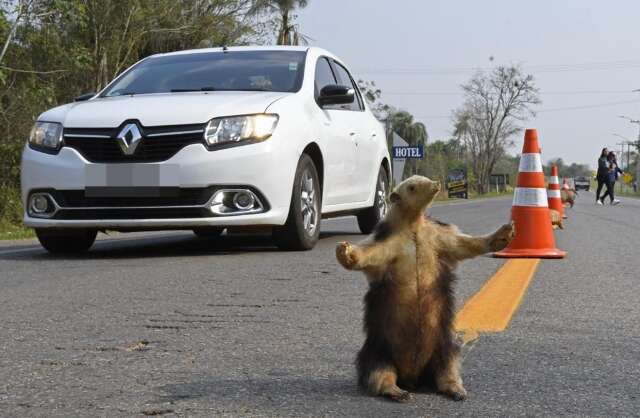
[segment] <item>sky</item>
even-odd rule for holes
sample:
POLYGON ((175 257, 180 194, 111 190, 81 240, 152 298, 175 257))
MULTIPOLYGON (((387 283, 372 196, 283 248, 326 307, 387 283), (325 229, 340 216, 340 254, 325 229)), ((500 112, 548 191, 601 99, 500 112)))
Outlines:
MULTIPOLYGON (((537 114, 524 123, 523 128, 537 128, 545 161, 560 157, 567 163, 584 163, 594 167, 601 148, 607 146, 617 150, 625 139, 636 140, 640 126, 618 116, 640 119, 640 93, 631 91, 640 87, 640 0, 540 0, 534 1, 512 0, 310 0, 308 7, 297 12, 301 32, 311 38, 310 45, 324 48, 338 55, 348 66, 356 79, 373 80, 382 91, 382 101, 408 111, 427 126, 430 141, 449 138, 452 131, 451 112, 462 104, 461 84, 465 83, 478 68, 487 69, 497 65, 521 64, 525 72, 534 75, 543 102, 535 108, 537 114)), ((523 140, 520 134, 510 152, 520 153, 523 140)))

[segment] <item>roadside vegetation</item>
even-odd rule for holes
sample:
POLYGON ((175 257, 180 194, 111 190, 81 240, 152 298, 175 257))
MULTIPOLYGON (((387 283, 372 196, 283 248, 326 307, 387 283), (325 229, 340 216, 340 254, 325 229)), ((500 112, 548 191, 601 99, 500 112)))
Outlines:
POLYGON ((45 110, 70 101, 82 94, 99 91, 114 77, 141 58, 157 53, 186 49, 227 45, 266 44, 278 39, 280 44, 303 44, 308 39, 300 32, 295 20, 295 10, 307 6, 308 0, 107 0, 0 0, 0 238, 15 238, 29 236, 31 232, 21 227, 22 211, 19 195, 19 170, 20 154, 36 117, 45 110))
POLYGON ((21 221, 23 212, 19 192, 15 187, 2 186, 0 189, 0 239, 13 239, 28 238, 34 236, 33 230, 22 227, 21 221))

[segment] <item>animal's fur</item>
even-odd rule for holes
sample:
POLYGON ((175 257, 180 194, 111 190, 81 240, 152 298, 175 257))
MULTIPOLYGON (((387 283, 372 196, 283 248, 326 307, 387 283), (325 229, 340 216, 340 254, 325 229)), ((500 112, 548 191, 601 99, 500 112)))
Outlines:
POLYGON ((573 189, 562 189, 561 192, 561 198, 562 204, 566 206, 568 203, 572 209, 573 208, 577 194, 577 192, 573 189))
POLYGON ((437 390, 457 400, 465 399, 466 394, 460 375, 459 349, 453 338, 454 299, 453 286, 455 279, 453 271, 459 261, 489 252, 503 249, 514 236, 513 224, 506 224, 490 236, 476 237, 462 234, 457 227, 431 220, 423 214, 441 188, 440 184, 425 177, 414 176, 400 183, 390 196, 390 206, 387 215, 368 239, 358 245, 341 242, 336 249, 337 260, 347 269, 364 271, 371 286, 364 299, 365 308, 364 329, 367 337, 356 361, 359 384, 373 395, 382 395, 398 401, 408 400, 410 394, 399 387, 410 388, 432 382, 437 390))
POLYGON ((555 230, 556 227, 562 229, 564 229, 563 224, 563 220, 562 215, 556 210, 552 209, 548 210, 550 211, 551 223, 555 230))

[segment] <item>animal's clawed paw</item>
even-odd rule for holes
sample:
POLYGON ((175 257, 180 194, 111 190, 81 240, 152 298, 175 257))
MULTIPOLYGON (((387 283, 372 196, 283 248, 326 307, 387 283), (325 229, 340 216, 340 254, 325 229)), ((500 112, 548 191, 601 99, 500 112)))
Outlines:
POLYGON ((456 387, 449 388, 445 390, 442 390, 441 393, 453 400, 456 401, 462 401, 466 399, 467 397, 467 393, 464 387, 456 385, 456 387))
POLYGON ((466 400, 467 396, 466 392, 452 392, 446 395, 453 399, 451 400, 458 401, 462 401, 466 400))
POLYGON ((501 226, 493 235, 490 242, 491 251, 498 251, 504 249, 512 240, 515 236, 515 225, 513 221, 508 224, 501 226))
POLYGON ((396 391, 388 395, 391 400, 401 403, 411 401, 412 397, 411 393, 405 390, 399 389, 396 390, 396 391))
POLYGON ((357 262, 357 258, 354 249, 352 245, 346 242, 342 242, 337 245, 336 250, 336 257, 342 266, 347 269, 351 269, 355 266, 357 262))

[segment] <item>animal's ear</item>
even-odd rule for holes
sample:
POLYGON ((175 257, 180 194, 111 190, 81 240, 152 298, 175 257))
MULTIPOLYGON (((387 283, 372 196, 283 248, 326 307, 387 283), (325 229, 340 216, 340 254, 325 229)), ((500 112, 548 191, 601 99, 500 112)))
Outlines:
POLYGON ((396 192, 392 192, 389 197, 389 201, 392 203, 396 203, 400 201, 401 200, 400 195, 396 192))

